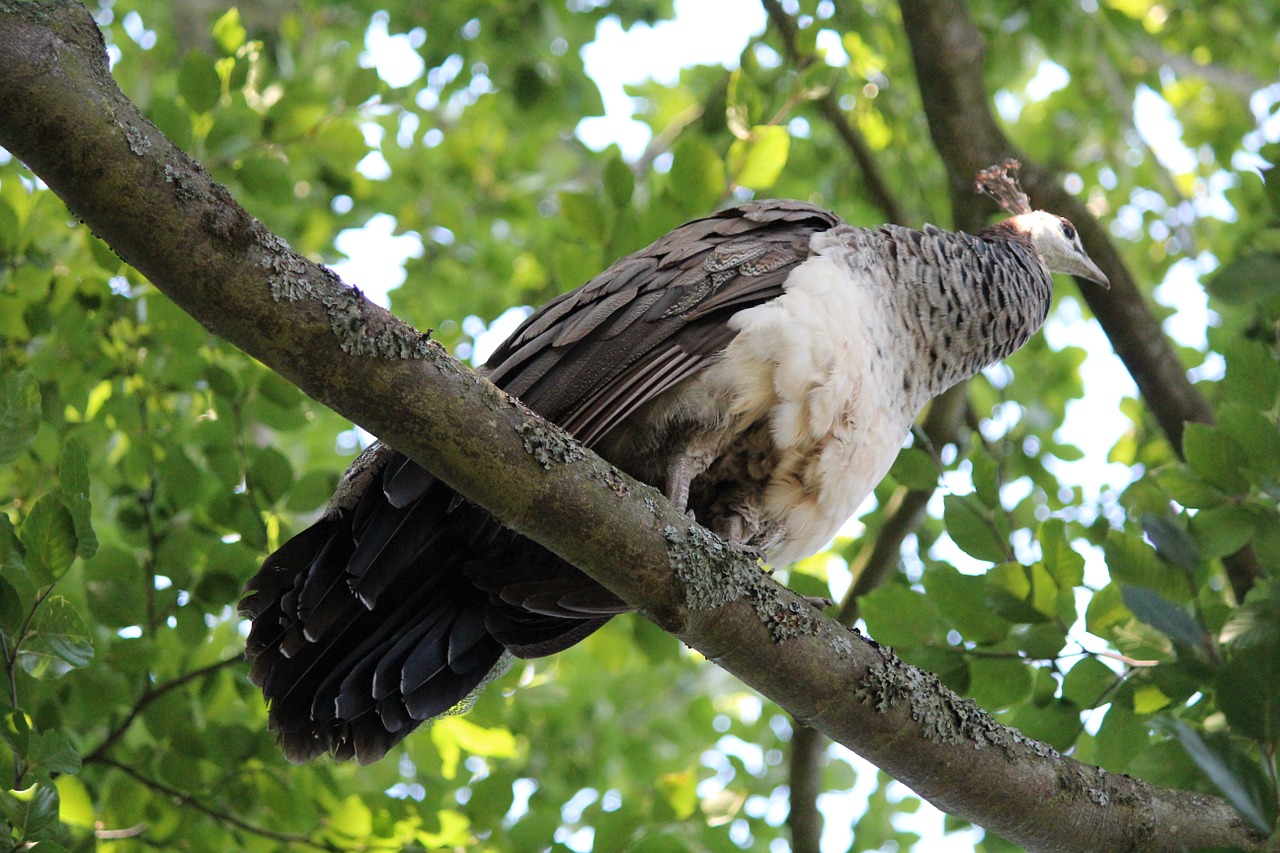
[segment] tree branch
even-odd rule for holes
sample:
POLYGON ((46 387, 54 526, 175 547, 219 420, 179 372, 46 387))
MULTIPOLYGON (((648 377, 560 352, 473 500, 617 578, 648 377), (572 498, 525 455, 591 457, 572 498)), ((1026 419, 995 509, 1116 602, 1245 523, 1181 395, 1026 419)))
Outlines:
MULTIPOLYGON (((1109 291, 1089 284, 1079 290, 1140 390, 1144 401, 1179 456, 1186 422, 1214 423, 1214 417, 1206 399, 1189 380, 1181 362, 1104 228, 1080 201, 1065 191, 1057 177, 1015 150, 996 122, 982 73, 986 45, 963 0, 903 0, 900 4, 930 131, 948 172, 956 226, 964 230, 977 230, 990 210, 972 188, 973 174, 987 165, 1013 156, 1023 162, 1022 183, 1036 207, 1064 215, 1075 224, 1087 252, 1111 280, 1109 291)), ((1262 573, 1250 546, 1223 560, 1233 589, 1240 600, 1262 573)))
POLYGON ((375 432, 512 527, 581 568, 651 619, 816 729, 857 751, 944 809, 1031 848, 1168 850, 1234 844, 1253 851, 1263 843, 1225 802, 1214 797, 1162 788, 1081 764, 1007 728, 924 673, 824 616, 760 572, 754 560, 730 548, 675 510, 657 491, 625 476, 448 356, 441 348, 297 254, 239 207, 206 173, 146 121, 116 87, 108 72, 101 38, 84 7, 66 0, 0 2, 0 144, 25 161, 107 243, 206 328, 245 350, 322 402, 375 432))
POLYGON ((789 803, 787 822, 791 838, 791 853, 819 853, 824 820, 816 801, 822 791, 821 780, 827 738, 817 730, 793 720, 793 731, 788 755, 789 803))

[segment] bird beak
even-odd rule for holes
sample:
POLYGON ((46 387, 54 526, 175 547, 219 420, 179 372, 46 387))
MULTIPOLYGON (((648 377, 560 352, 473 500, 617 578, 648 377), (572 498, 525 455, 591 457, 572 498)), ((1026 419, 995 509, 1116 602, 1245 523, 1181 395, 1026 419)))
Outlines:
POLYGON ((1072 273, 1102 286, 1105 289, 1110 289, 1110 283, 1108 278, 1092 260, 1087 258, 1082 258, 1080 264, 1080 269, 1072 273))

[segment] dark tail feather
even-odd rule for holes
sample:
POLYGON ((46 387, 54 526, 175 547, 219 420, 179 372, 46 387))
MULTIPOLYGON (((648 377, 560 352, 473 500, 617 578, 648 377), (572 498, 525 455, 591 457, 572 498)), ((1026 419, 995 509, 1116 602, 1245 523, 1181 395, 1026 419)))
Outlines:
POLYGON ((508 652, 526 658, 558 652, 584 638, 625 606, 548 551, 499 528, 486 513, 467 503, 403 456, 390 454, 384 471, 369 478, 365 493, 334 510, 273 553, 248 585, 240 612, 253 620, 246 647, 251 680, 264 690, 272 728, 290 761, 303 762, 328 752, 340 760, 375 761, 424 721, 466 705, 470 697, 501 669, 508 652))

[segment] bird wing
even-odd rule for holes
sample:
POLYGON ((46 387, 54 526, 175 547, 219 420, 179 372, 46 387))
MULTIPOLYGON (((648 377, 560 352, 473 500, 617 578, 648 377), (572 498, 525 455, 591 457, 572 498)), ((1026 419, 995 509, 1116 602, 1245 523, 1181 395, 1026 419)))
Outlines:
POLYGON ((491 380, 543 416, 567 428, 589 446, 647 402, 705 367, 734 337, 727 320, 740 310, 779 297, 790 272, 808 257, 811 236, 843 223, 836 215, 801 201, 774 200, 750 203, 681 226, 647 248, 621 259, 582 287, 558 297, 530 316, 495 352, 484 367, 491 380))
MULTIPOLYGON (((768 200, 745 204, 684 224, 646 248, 621 259, 580 288, 557 297, 529 316, 490 357, 483 369, 490 380, 591 447, 645 403, 707 366, 728 344, 735 333, 728 320, 739 311, 780 296, 790 272, 808 257, 811 236, 843 224, 838 216, 813 205, 795 200, 768 200)), ((579 618, 605 616, 626 610, 625 604, 571 566, 558 561, 542 566, 532 587, 527 570, 514 581, 498 560, 486 560, 467 571, 472 582, 502 601, 543 615, 579 618)), ((406 509, 439 485, 431 475, 406 457, 395 453, 384 471, 382 486, 389 503, 406 509)), ((351 559, 362 575, 354 589, 371 600, 389 584, 398 567, 383 559, 373 572, 364 572, 362 555, 373 550, 370 544, 351 559)), ((498 525, 493 521, 488 534, 497 535, 498 525)), ((421 536, 408 530, 398 536, 421 536)))
MULTIPOLYGON (((621 259, 580 288, 559 296, 529 316, 490 357, 483 370, 495 384, 521 399, 532 410, 569 430, 590 447, 644 404, 707 366, 728 344, 735 333, 727 321, 740 310, 780 297, 789 273, 809 256, 810 237, 844 223, 838 216, 813 205, 795 200, 769 200, 744 204, 680 226, 650 246, 621 259)), ((629 609, 621 601, 570 565, 557 561, 542 566, 535 579, 525 570, 513 579, 501 560, 486 560, 467 571, 472 582, 502 601, 543 615, 580 618, 611 615, 629 609)), ((417 501, 433 486, 434 478, 411 460, 396 453, 389 463, 382 485, 391 504, 401 508, 417 501)), ((383 583, 380 575, 365 575, 358 587, 375 596, 383 583)), ((546 654, 556 649, 530 646, 520 653, 546 654)))

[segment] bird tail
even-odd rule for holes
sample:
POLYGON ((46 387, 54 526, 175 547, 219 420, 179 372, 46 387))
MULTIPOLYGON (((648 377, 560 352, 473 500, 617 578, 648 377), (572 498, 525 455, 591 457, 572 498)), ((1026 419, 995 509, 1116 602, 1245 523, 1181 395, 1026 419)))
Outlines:
POLYGON ((505 529, 398 453, 381 455, 358 496, 335 508, 272 554, 247 586, 240 612, 253 621, 246 646, 251 681, 261 687, 268 702, 270 725, 290 761, 303 762, 328 752, 340 760, 375 761, 424 721, 468 706, 480 689, 504 670, 512 656, 533 657, 554 653, 582 639, 626 606, 606 595, 587 611, 555 605, 531 610, 524 605, 538 597, 522 587, 537 587, 539 578, 555 578, 575 571, 547 551, 505 529))

